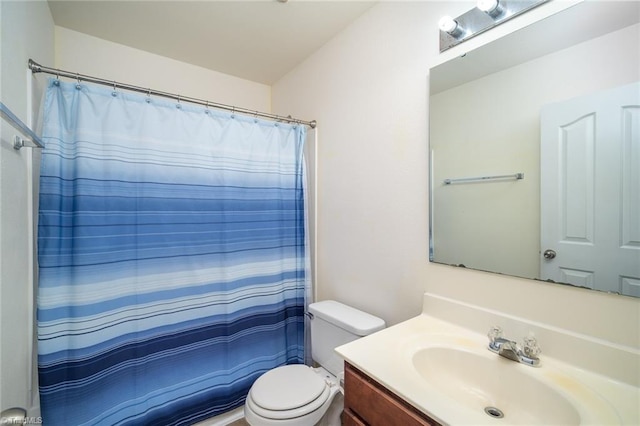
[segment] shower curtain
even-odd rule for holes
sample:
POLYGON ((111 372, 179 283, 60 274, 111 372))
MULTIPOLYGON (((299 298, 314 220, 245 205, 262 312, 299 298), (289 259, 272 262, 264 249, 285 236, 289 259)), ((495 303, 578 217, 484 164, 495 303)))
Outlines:
POLYGON ((40 393, 43 421, 48 425, 172 425, 191 424, 242 405, 250 385, 262 373, 281 364, 304 362, 304 294, 309 287, 303 152, 306 127, 266 121, 89 85, 50 80, 45 94, 41 174, 38 243, 39 277, 38 302, 38 353, 40 393))

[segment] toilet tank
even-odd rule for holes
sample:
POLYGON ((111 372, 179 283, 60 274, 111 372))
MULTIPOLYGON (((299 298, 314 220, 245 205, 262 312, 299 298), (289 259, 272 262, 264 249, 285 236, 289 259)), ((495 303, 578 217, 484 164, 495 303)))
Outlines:
POLYGON ((385 328, 384 320, 359 310, 335 301, 328 300, 310 304, 308 309, 312 316, 310 323, 312 358, 316 362, 336 376, 343 371, 343 359, 333 350, 337 347, 385 328))

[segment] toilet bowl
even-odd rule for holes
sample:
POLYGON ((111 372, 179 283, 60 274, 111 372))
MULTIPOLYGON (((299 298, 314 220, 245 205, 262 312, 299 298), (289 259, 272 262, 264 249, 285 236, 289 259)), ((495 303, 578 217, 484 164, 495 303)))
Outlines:
MULTIPOLYGON (((250 391, 245 404, 245 418, 250 425, 305 426, 315 425, 321 422, 333 402, 335 397, 341 390, 338 379, 323 368, 313 368, 303 365, 288 365, 271 370, 263 375, 255 382, 250 391)), ((340 425, 340 410, 332 410, 336 415, 334 419, 325 418, 323 423, 329 425, 340 425)))
POLYGON ((256 380, 247 396, 244 408, 245 419, 251 426, 311 426, 316 425, 339 426, 343 403, 341 380, 343 376, 343 360, 335 353, 334 348, 384 328, 386 323, 381 319, 335 301, 325 301, 310 304, 312 359, 321 366, 315 369, 305 365, 287 365, 278 367, 265 373, 256 380))

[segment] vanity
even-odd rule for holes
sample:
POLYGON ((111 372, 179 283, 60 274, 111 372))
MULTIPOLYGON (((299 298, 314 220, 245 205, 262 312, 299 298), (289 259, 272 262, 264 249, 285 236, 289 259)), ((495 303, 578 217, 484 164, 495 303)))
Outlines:
MULTIPOLYGON (((346 425, 436 425, 440 424, 507 425, 640 425, 640 355, 636 349, 613 344, 546 325, 427 293, 424 297, 422 315, 337 348, 337 352, 345 359, 345 408, 342 421, 346 425), (496 325, 501 326, 506 336, 518 342, 534 334, 540 343, 539 366, 534 366, 502 356, 489 348, 491 338, 486 335, 496 325), (573 352, 572 359, 563 359, 564 354, 573 352)), ((521 351, 525 344, 518 343, 521 351)))

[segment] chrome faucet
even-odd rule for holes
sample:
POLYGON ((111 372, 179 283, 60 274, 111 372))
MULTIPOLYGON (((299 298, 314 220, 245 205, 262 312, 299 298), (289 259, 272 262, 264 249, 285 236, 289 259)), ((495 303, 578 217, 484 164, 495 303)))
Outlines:
POLYGON ((528 365, 536 367, 540 366, 540 360, 538 355, 542 352, 535 338, 531 335, 524 339, 524 343, 521 348, 515 341, 504 338, 502 328, 495 326, 488 331, 489 342, 488 349, 493 352, 508 359, 528 365))

